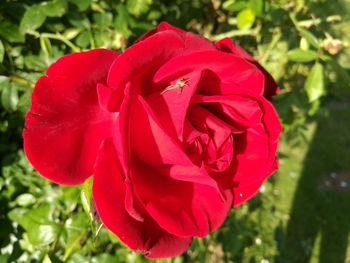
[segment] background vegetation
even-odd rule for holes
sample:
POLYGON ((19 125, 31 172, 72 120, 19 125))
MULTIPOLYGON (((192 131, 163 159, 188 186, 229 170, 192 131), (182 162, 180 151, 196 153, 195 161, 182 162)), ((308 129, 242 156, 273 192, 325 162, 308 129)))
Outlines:
POLYGON ((158 262, 257 262, 261 263, 276 262, 350 262, 350 193, 349 189, 350 179, 350 74, 350 0, 344 0, 191 0, 174 0, 170 1, 150 0, 99 1, 95 0, 0 0, 0 241, 0 263, 11 262, 68 262, 72 263, 85 262, 101 263, 114 262, 146 262, 143 257, 128 250, 97 221, 93 219, 89 201, 90 181, 79 187, 63 187, 52 184, 40 177, 27 162, 23 154, 21 133, 24 125, 24 113, 28 110, 31 92, 37 78, 44 73, 46 68, 63 54, 100 47, 124 50, 140 35, 161 21, 167 21, 181 28, 202 34, 214 41, 225 36, 231 37, 251 53, 269 70, 279 83, 282 91, 274 100, 284 126, 282 142, 279 150, 280 170, 265 183, 256 197, 233 211, 223 227, 205 239, 195 239, 189 251, 180 257, 158 262))

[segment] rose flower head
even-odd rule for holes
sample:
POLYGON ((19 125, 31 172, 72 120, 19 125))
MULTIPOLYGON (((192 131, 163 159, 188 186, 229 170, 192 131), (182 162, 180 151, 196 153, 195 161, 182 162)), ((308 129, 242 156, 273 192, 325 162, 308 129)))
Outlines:
POLYGON ((41 175, 58 184, 71 185, 82 184, 88 177, 93 176, 93 201, 99 216, 104 225, 132 250, 140 252, 149 258, 160 258, 178 256, 186 250, 194 237, 203 237, 220 227, 231 209, 246 201, 256 193, 265 179, 277 169, 276 151, 281 128, 277 113, 269 100, 278 90, 276 83, 268 72, 244 50, 227 38, 214 43, 198 35, 184 31, 163 22, 155 29, 148 32, 122 53, 104 49, 99 49, 67 55, 57 60, 37 82, 32 95, 31 107, 27 114, 24 132, 24 148, 27 158, 41 175))

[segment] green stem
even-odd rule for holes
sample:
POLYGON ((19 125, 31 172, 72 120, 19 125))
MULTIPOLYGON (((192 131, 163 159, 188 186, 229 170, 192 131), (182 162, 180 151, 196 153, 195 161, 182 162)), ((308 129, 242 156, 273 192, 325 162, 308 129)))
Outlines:
POLYGON ((274 33, 272 39, 267 49, 262 55, 259 59, 258 59, 261 64, 265 64, 266 61, 269 57, 271 53, 274 49, 281 37, 281 32, 279 31, 275 32, 274 33))
POLYGON ((31 82, 17 75, 12 75, 8 76, 8 78, 15 82, 23 84, 31 88, 34 88, 35 85, 31 82))
POLYGON ((80 48, 75 45, 70 41, 62 36, 63 35, 56 33, 58 34, 46 33, 42 33, 41 36, 44 37, 61 41, 71 48, 74 52, 79 52, 80 50, 80 48))
POLYGON ((220 34, 216 35, 211 38, 214 41, 216 41, 221 39, 227 37, 231 38, 237 36, 245 36, 249 35, 254 36, 257 34, 257 30, 253 29, 250 29, 246 30, 234 30, 230 31, 220 34))

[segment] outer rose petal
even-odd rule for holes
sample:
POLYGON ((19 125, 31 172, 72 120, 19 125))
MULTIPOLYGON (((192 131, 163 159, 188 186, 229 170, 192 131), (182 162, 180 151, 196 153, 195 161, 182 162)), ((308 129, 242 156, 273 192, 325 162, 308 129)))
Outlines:
POLYGON ((112 114, 105 112, 99 107, 96 89, 97 83, 105 83, 110 66, 119 53, 109 50, 98 49, 90 51, 72 54, 63 57, 49 67, 47 74, 39 79, 33 92, 31 108, 26 116, 26 125, 23 133, 24 141, 24 149, 28 159, 40 174, 57 183, 72 185, 81 183, 93 173, 93 166, 99 146, 103 139, 111 135, 112 114))
POLYGON ((151 30, 146 33, 137 40, 136 43, 142 41, 143 41, 152 36, 155 34, 166 31, 171 31, 176 34, 183 39, 185 46, 186 53, 194 52, 198 52, 200 50, 216 50, 215 46, 212 42, 205 38, 199 35, 189 32, 184 31, 167 23, 168 22, 162 22, 153 30, 151 30))
POLYGON ((173 30, 165 30, 149 36, 142 41, 135 44, 129 48, 113 63, 108 76, 108 85, 113 91, 107 108, 112 111, 118 111, 123 97, 123 93, 127 82, 133 83, 131 88, 144 95, 155 92, 152 77, 157 70, 171 58, 203 50, 217 50, 211 42, 206 39, 188 32, 184 36, 173 30))
POLYGON ((147 32, 137 39, 136 43, 144 40, 157 33, 165 31, 173 31, 183 38, 184 38, 187 32, 183 30, 173 26, 166 22, 161 22, 156 28, 147 32))
POLYGON ((179 255, 185 251, 191 242, 192 238, 181 238, 168 233, 163 229, 140 207, 137 209, 142 212, 143 222, 139 221, 130 216, 125 209, 125 196, 126 194, 125 179, 112 141, 108 139, 103 143, 96 162, 95 175, 93 182, 93 195, 95 204, 99 215, 104 225, 120 238, 120 240, 134 250, 142 252, 147 258, 158 258, 173 257, 179 255))
MULTIPOLYGON (((182 39, 175 33, 171 31, 166 31, 152 36, 144 41, 137 43, 125 51, 113 64, 110 69, 107 82, 109 88, 113 91, 110 96, 107 107, 110 111, 119 111, 124 95, 124 91, 128 82, 133 84, 132 89, 140 93, 141 85, 147 89, 152 87, 151 79, 148 77, 153 75, 152 72, 174 56, 180 54, 183 50, 184 45, 182 39), (147 77, 144 79, 140 80, 140 75, 147 77), (136 87, 135 82, 139 82, 140 86, 136 87), (163 44, 167 42, 167 46, 163 44)), ((151 92, 151 90, 147 90, 147 92, 151 92)))
MULTIPOLYGON (((160 174, 156 171, 148 166, 136 160, 133 162, 133 180, 135 187, 135 192, 144 205, 149 214, 158 222, 160 226, 177 236, 188 237, 195 236, 202 237, 219 228, 226 218, 231 207, 233 198, 231 190, 225 191, 225 198, 222 197, 220 192, 211 186, 201 184, 175 180, 170 179, 171 175, 167 177, 160 174)), ((188 169, 187 173, 192 177, 195 176, 196 169, 194 168, 192 172, 188 169)))
POLYGON ((271 75, 271 74, 266 71, 264 67, 262 67, 260 63, 257 62, 254 58, 238 45, 234 44, 230 38, 224 38, 215 43, 216 47, 223 52, 232 53, 243 58, 257 66, 261 71, 264 74, 265 78, 264 96, 269 99, 274 95, 278 93, 279 91, 277 84, 271 75))

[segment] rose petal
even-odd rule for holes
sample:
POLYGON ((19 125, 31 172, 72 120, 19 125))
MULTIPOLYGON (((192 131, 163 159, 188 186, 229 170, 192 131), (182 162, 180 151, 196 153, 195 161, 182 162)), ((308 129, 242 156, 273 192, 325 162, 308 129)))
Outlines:
POLYGON ((182 150, 180 142, 170 136, 167 133, 156 120, 157 119, 151 117, 152 112, 147 104, 142 97, 138 96, 130 105, 130 114, 127 120, 130 124, 129 128, 130 136, 131 149, 136 156, 148 164, 155 166, 159 166, 169 164, 174 164, 186 166, 191 166, 192 163, 182 150))
POLYGON ((197 51, 204 50, 215 50, 216 48, 214 44, 212 42, 205 38, 199 35, 184 31, 167 23, 168 22, 161 22, 156 28, 146 33, 137 40, 136 43, 142 41, 143 41, 152 36, 155 34, 166 31, 171 31, 175 33, 180 37, 183 39, 185 48, 184 49, 184 53, 199 52, 197 51))
POLYGON ((160 82, 175 75, 176 77, 179 72, 185 73, 197 70, 210 70, 216 74, 222 83, 229 84, 228 89, 214 90, 209 86, 203 87, 205 92, 220 94, 230 94, 236 87, 239 88, 250 90, 258 94, 262 94, 264 86, 264 77, 260 71, 252 64, 240 57, 227 53, 210 50, 208 51, 202 51, 181 56, 178 56, 170 60, 159 69, 154 77, 154 82, 160 82))
MULTIPOLYGON (((134 159, 133 166, 133 174, 132 176, 135 187, 135 192, 140 199, 148 213, 157 221, 162 228, 175 235, 184 237, 197 236, 202 237, 215 230, 223 223, 226 218, 232 204, 232 192, 229 190, 225 191, 225 199, 223 199, 221 193, 211 186, 201 184, 175 180, 171 179, 172 176, 164 176, 160 174, 154 169, 138 160, 134 159)), ((189 176, 195 176, 198 171, 187 169, 189 176)))
POLYGON ((275 158, 278 140, 281 130, 281 125, 279 121, 278 116, 271 103, 261 96, 250 93, 242 89, 236 89, 237 94, 214 96, 205 96, 198 94, 193 97, 191 102, 199 104, 208 109, 217 117, 229 123, 235 122, 244 128, 245 133, 234 133, 234 147, 235 157, 231 168, 227 171, 212 176, 222 185, 226 187, 233 184, 228 182, 233 179, 235 183, 234 191, 235 195, 234 202, 234 207, 252 197, 265 178, 270 175, 276 170, 277 166, 275 158), (214 105, 218 107, 210 107, 214 105))
POLYGON ((184 42, 177 34, 172 31, 166 31, 154 35, 141 42, 135 44, 124 52, 112 65, 108 77, 108 86, 113 90, 108 103, 108 109, 111 111, 119 111, 120 106, 124 96, 124 92, 127 82, 133 83, 133 89, 140 93, 152 93, 152 77, 154 71, 171 58, 183 51, 184 46, 184 42), (165 46, 164 43, 168 43, 165 46))
POLYGON ((251 198, 257 193, 264 181, 265 180, 258 180, 256 181, 252 180, 248 180, 250 181, 243 181, 238 184, 234 189, 234 203, 233 207, 237 207, 251 198))
POLYGON ((256 141, 264 141, 266 140, 268 148, 267 158, 268 160, 268 165, 273 166, 279 135, 282 128, 276 112, 271 103, 261 96, 256 95, 252 93, 248 93, 242 89, 240 90, 236 90, 237 94, 218 96, 211 96, 195 95, 192 99, 191 103, 202 103, 202 105, 208 105, 207 108, 214 110, 214 114, 220 118, 224 119, 228 123, 232 121, 237 123, 244 127, 248 128, 248 132, 252 134, 254 137, 258 136, 256 141), (211 103, 220 106, 215 108, 209 107, 211 103), (262 138, 266 135, 266 139, 262 138))
POLYGON ((178 28, 173 26, 168 23, 163 21, 164 22, 159 23, 159 25, 154 29, 147 32, 135 41, 135 43, 142 41, 152 36, 157 33, 165 31, 173 31, 179 35, 180 37, 184 39, 186 34, 186 31, 184 31, 178 28))
MULTIPOLYGON (((120 154, 120 156, 129 156, 127 167, 133 167, 130 163, 132 156, 136 156, 137 158, 161 171, 178 171, 175 173, 161 173, 165 176, 176 180, 201 183, 212 187, 220 192, 216 182, 206 174, 206 172, 197 167, 195 167, 189 158, 182 149, 180 144, 167 134, 156 120, 155 116, 143 98, 139 96, 131 103, 132 91, 126 93, 123 105, 126 106, 121 108, 120 119, 120 132, 126 141, 131 141, 128 143, 129 149, 124 148, 129 152, 125 154, 120 154), (192 171, 196 176, 186 175, 186 171, 192 171), (122 113, 129 111, 128 115, 122 113), (127 105, 129 105, 130 109, 126 109, 127 105)), ((116 149, 122 145, 122 141, 119 142, 115 141, 116 149)), ((115 138, 119 135, 117 132, 115 138)))
POLYGON ((110 65, 118 57, 119 53, 109 50, 98 49, 90 51, 72 54, 63 57, 49 67, 47 74, 39 79, 33 92, 31 108, 26 116, 26 124, 23 132, 24 142, 24 149, 27 157, 34 167, 45 177, 57 183, 72 185, 81 183, 93 173, 93 166, 99 146, 103 139, 111 135, 111 128, 113 120, 113 115, 102 110, 99 106, 96 89, 97 83, 105 83, 110 65))
POLYGON ((143 222, 137 221, 127 213, 124 206, 125 202, 126 189, 122 174, 123 173, 112 141, 107 139, 102 146, 97 159, 95 169, 95 174, 93 182, 93 196, 97 211, 104 225, 120 238, 120 240, 132 249, 141 252, 148 258, 161 258, 178 256, 185 251, 191 242, 191 238, 183 238, 172 235, 163 229, 139 206, 138 210, 142 212, 143 222))
POLYGON ((271 95, 272 96, 276 94, 280 91, 277 84, 271 75, 271 74, 266 71, 267 70, 249 54, 237 44, 234 44, 230 38, 224 38, 215 43, 216 47, 220 50, 224 52, 231 53, 241 57, 252 63, 264 74, 265 80, 264 91, 264 95, 267 99, 271 99, 271 95))
MULTIPOLYGON (((202 76, 200 71, 195 71, 186 75, 179 77, 172 82, 173 87, 179 79, 186 81, 183 87, 177 88, 170 90, 166 90, 166 85, 163 91, 165 92, 155 92, 149 96, 145 97, 145 100, 160 123, 165 130, 171 135, 181 141, 183 140, 184 125, 188 108, 191 98, 195 92, 202 76)), ((169 87, 170 82, 166 82, 168 87, 169 87)))
POLYGON ((196 95, 192 97, 191 103, 196 104, 200 104, 208 109, 215 116, 235 127, 239 127, 240 130, 249 127, 253 126, 258 123, 261 123, 263 113, 258 102, 254 99, 240 95, 235 95, 233 94, 229 95, 205 96, 200 94, 196 94, 196 95))

